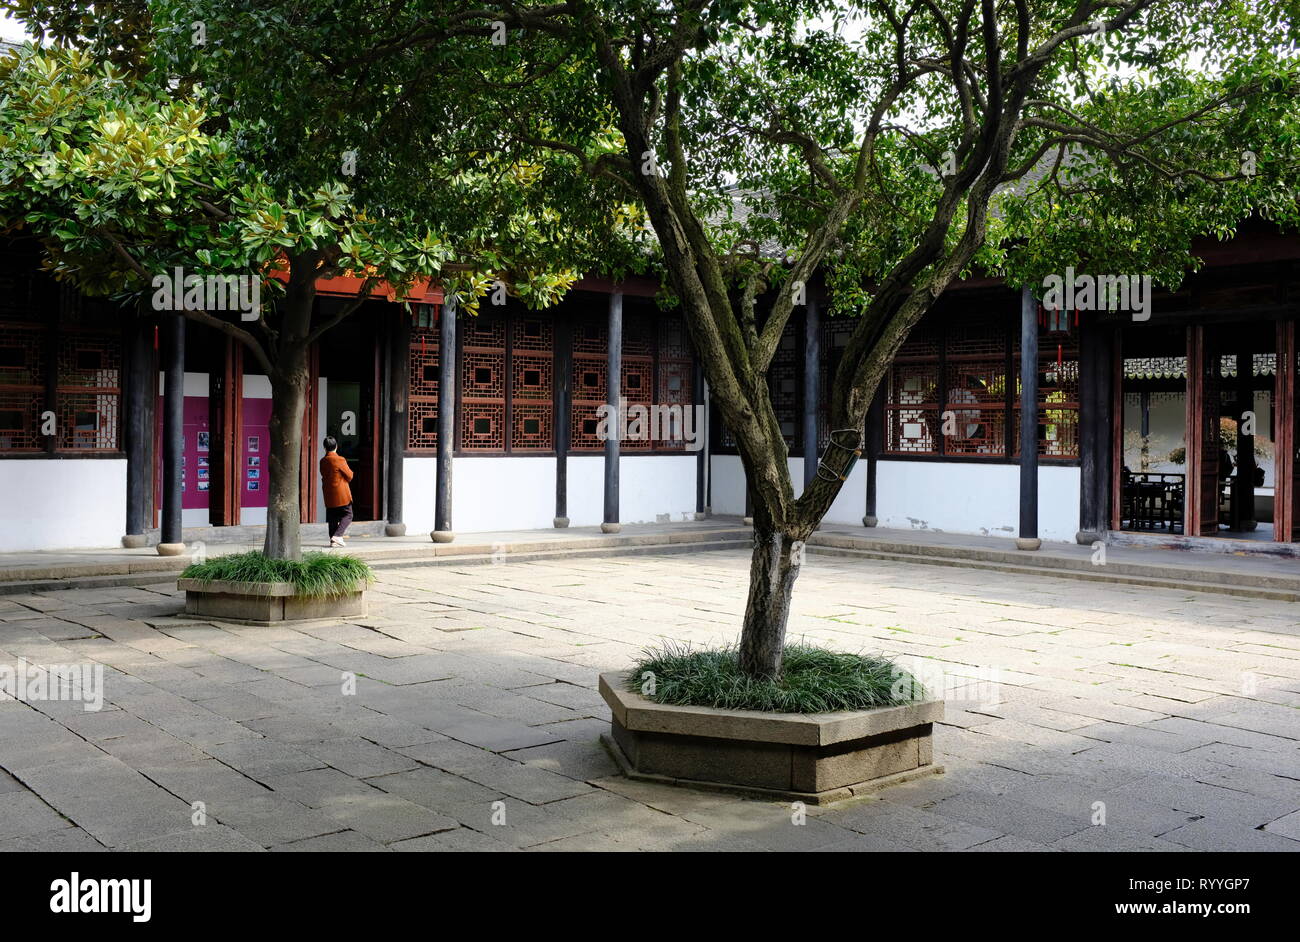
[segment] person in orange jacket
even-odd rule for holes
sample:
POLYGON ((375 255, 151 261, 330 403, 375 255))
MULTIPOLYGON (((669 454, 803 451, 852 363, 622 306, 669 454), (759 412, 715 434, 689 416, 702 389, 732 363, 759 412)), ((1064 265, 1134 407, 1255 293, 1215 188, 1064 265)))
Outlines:
POLYGON ((337 453, 338 443, 334 437, 328 435, 323 442, 326 453, 320 461, 320 469, 328 530, 331 548, 345 546, 344 535, 353 518, 352 496, 349 484, 353 477, 353 473, 344 458, 337 453))

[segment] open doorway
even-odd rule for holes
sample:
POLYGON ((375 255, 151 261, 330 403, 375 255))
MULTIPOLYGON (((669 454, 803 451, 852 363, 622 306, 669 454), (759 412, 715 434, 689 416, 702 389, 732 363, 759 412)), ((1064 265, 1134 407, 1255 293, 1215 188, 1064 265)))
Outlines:
POLYGON ((1187 445, 1187 332, 1181 327, 1142 326, 1126 328, 1123 337, 1123 369, 1121 385, 1122 419, 1119 449, 1119 529, 1129 531, 1177 535, 1184 534, 1188 488, 1187 445))
MULTIPOLYGON (((1202 407, 1208 411, 1206 427, 1216 432, 1214 527, 1202 520, 1201 534, 1260 541, 1274 541, 1275 447, 1273 436, 1276 364, 1276 329, 1272 321, 1206 326, 1206 354, 1213 357, 1217 372, 1214 383, 1206 389, 1202 407), (1217 404, 1213 393, 1217 384, 1217 404)), ((1209 475, 1203 469, 1202 478, 1208 481, 1209 475)), ((1202 450, 1207 459, 1211 448, 1202 450)))
MULTIPOLYGON (((381 392, 381 345, 383 316, 386 306, 381 302, 368 302, 323 337, 320 346, 320 382, 324 389, 325 414, 323 424, 326 434, 338 439, 340 454, 348 463, 353 473, 352 487, 354 517, 358 521, 376 520, 382 516, 381 497, 382 434, 380 406, 381 392)), ((317 462, 323 452, 318 441, 314 448, 317 462)), ((337 299, 327 299, 321 305, 344 303, 337 299)))

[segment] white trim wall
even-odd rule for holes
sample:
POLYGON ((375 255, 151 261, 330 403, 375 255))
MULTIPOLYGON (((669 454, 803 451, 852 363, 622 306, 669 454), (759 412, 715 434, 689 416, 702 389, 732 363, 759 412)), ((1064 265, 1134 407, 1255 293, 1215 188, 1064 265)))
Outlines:
MULTIPOLYGON (((877 525, 888 528, 928 530, 1016 538, 1019 516, 1019 466, 1012 464, 984 464, 967 462, 894 461, 880 460, 877 465, 877 525)), ((1039 466, 1039 536, 1045 540, 1073 542, 1079 529, 1080 469, 1076 466, 1039 466)))
POLYGON ((108 547, 120 546, 126 519, 126 458, 38 458, 0 460, 0 489, 18 503, 0 528, 0 552, 108 547))

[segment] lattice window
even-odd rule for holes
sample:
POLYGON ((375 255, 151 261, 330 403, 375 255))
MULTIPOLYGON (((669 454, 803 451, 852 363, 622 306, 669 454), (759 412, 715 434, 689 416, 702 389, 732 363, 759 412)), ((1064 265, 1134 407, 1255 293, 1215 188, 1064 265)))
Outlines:
POLYGON ((0 452, 38 452, 44 449, 44 440, 40 433, 41 415, 44 408, 44 391, 26 391, 0 386, 0 452))
POLYGON ((842 317, 834 318, 827 317, 821 324, 821 334, 819 399, 817 413, 817 437, 819 454, 824 453, 829 444, 830 391, 844 351, 858 322, 857 318, 842 317))
POLYGON ((933 324, 922 324, 913 330, 891 366, 887 379, 884 413, 885 429, 883 449, 886 453, 905 454, 938 454, 941 428, 940 411, 939 335, 933 324))
POLYGON ((477 316, 463 318, 461 361, 459 365, 460 393, 459 442, 461 451, 504 451, 506 446, 506 352, 507 323, 505 315, 482 313, 477 316))
POLYGON ((515 311, 510 326, 508 409, 510 428, 508 446, 511 452, 531 452, 548 451, 554 448, 553 396, 554 392, 554 321, 548 313, 515 311))
MULTIPOLYGON (((1079 457, 1079 352, 1077 342, 1067 338, 1058 344, 1043 343, 1040 348, 1039 369, 1039 419, 1038 450, 1041 457, 1071 459, 1079 457)), ((1020 389, 1019 380, 1020 358, 1017 354, 1014 358, 1016 374, 1016 407, 1014 411, 1014 455, 1020 454, 1020 389)))
POLYGON ((80 331, 63 332, 59 338, 57 388, 58 448, 73 450, 114 451, 118 450, 119 408, 121 393, 122 352, 119 339, 113 334, 80 331))
POLYGON ((800 447, 803 395, 798 328, 791 318, 786 326, 770 367, 768 376, 771 401, 787 448, 796 449, 800 447))
POLYGON ((439 368, 438 330, 431 328, 413 328, 411 332, 409 355, 409 368, 408 435, 407 444, 409 451, 436 451, 438 436, 439 368))
POLYGON ((887 452, 905 454, 937 454, 940 429, 939 378, 938 363, 900 363, 896 361, 889 373, 885 411, 886 431, 883 448, 887 452))
POLYGON ((597 434, 600 421, 597 410, 608 402, 607 359, 607 323, 596 315, 574 321, 572 329, 573 347, 571 389, 571 448, 575 451, 595 451, 603 449, 604 443, 597 434))
POLYGON ((1006 456, 1007 343, 1008 333, 1006 320, 957 320, 949 326, 945 340, 945 381, 946 401, 943 414, 944 454, 956 456, 1006 456))
POLYGON ((656 336, 656 323, 644 313, 625 312, 621 368, 620 393, 628 410, 628 433, 620 443, 621 449, 627 451, 648 451, 654 447, 651 408, 655 403, 656 385, 654 367, 654 347, 656 336), (632 411, 638 406, 646 407, 643 415, 640 410, 632 411))

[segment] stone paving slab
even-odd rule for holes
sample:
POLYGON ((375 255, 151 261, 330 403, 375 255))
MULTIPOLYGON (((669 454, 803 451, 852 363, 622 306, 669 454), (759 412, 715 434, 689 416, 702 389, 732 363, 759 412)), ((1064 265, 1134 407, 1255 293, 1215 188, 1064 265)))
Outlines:
POLYGON ((1097 851, 1300 850, 1300 617, 1293 604, 1124 585, 1081 585, 1061 579, 824 556, 811 556, 797 584, 789 635, 843 649, 883 652, 935 670, 950 699, 945 721, 934 728, 935 756, 948 774, 838 805, 809 809, 623 779, 599 742, 609 715, 595 688, 600 672, 626 668, 643 648, 668 638, 706 645, 734 640, 743 606, 748 553, 738 550, 703 554, 512 561, 496 566, 382 569, 368 616, 306 627, 246 628, 184 617, 175 587, 82 589, 0 597, 0 664, 85 663, 104 666, 104 709, 88 713, 80 701, 0 701, 0 850, 369 851, 617 850, 622 851, 1097 851), (194 824, 195 803, 202 803, 207 824, 194 824))

